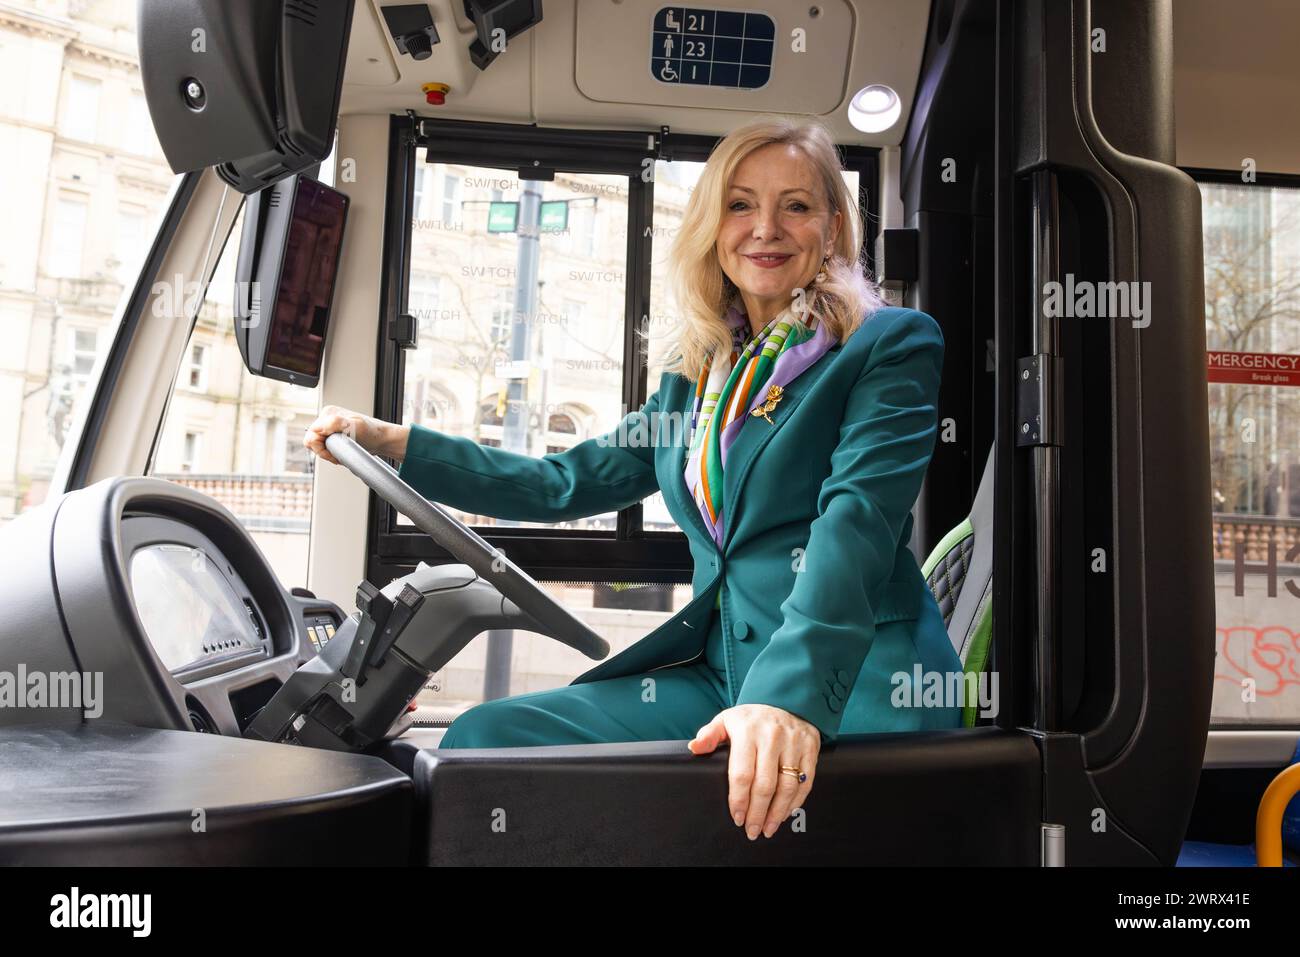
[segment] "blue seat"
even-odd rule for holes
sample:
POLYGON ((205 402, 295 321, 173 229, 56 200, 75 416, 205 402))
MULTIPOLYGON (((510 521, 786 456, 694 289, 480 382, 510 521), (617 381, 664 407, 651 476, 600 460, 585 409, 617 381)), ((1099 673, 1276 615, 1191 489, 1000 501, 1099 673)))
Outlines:
MULTIPOLYGON (((1219 844, 1197 841, 1186 841, 1180 851, 1176 866, 1181 867, 1254 867, 1256 862, 1255 844, 1245 845, 1219 844)), ((1284 860, 1284 867, 1295 867, 1294 862, 1284 860)))
MULTIPOLYGON (((1197 841, 1186 841, 1181 848, 1176 866, 1183 867, 1254 867, 1257 861, 1255 844, 1243 845, 1220 844, 1197 841)), ((1290 800, 1283 818, 1282 837, 1284 852, 1300 853, 1300 795, 1290 800)), ((1298 742, 1291 764, 1300 764, 1300 742, 1298 742)), ((1283 867, 1296 867, 1295 863, 1289 860, 1283 860, 1283 867)))

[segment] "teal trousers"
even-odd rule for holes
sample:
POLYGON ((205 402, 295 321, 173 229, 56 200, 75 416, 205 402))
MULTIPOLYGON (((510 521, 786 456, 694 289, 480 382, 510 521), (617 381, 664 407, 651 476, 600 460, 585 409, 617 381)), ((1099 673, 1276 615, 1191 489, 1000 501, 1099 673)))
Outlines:
POLYGON ((715 611, 706 646, 707 654, 693 663, 662 668, 643 674, 626 676, 502 698, 476 705, 452 722, 438 747, 442 748, 501 748, 526 746, 668 740, 691 740, 698 730, 729 706, 722 657, 721 618, 715 611))
POLYGON ((501 748, 548 745, 690 739, 719 712, 727 708, 725 682, 702 662, 659 669, 644 675, 631 675, 498 699, 475 706, 456 719, 445 734, 438 748, 501 748))
MULTIPOLYGON (((512 696, 483 703, 466 711, 451 724, 438 747, 442 748, 503 748, 529 746, 693 739, 697 731, 730 705, 726 686, 724 649, 720 612, 713 613, 704 656, 691 664, 670 666, 649 672, 512 696)), ((961 715, 959 707, 899 708, 888 707, 892 674, 910 673, 917 660, 929 671, 962 667, 946 638, 936 647, 916 647, 917 634, 943 633, 941 617, 939 630, 915 629, 911 621, 881 630, 863 668, 872 673, 883 700, 867 726, 858 727, 856 721, 840 729, 844 734, 960 727, 961 715)), ((939 609, 932 603, 923 613, 939 616, 939 609)))

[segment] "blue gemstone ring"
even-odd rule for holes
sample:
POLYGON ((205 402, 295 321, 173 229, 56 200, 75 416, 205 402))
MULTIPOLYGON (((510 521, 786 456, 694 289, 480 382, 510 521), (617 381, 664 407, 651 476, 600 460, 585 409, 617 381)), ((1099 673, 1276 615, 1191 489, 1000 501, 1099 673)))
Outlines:
POLYGON ((796 777, 799 783, 804 783, 807 779, 807 775, 800 770, 797 766, 781 766, 781 773, 796 777))

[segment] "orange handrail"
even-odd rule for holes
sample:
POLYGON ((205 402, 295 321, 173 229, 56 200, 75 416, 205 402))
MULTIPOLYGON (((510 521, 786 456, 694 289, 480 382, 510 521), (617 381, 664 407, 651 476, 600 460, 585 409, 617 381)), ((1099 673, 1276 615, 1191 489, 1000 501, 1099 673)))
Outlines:
POLYGON ((1257 865, 1263 867, 1283 867, 1282 840, 1281 832, 1283 817, 1287 807, 1293 797, 1300 792, 1300 764, 1295 764, 1285 769, 1270 783, 1261 800, 1257 814, 1256 831, 1256 843, 1257 865))

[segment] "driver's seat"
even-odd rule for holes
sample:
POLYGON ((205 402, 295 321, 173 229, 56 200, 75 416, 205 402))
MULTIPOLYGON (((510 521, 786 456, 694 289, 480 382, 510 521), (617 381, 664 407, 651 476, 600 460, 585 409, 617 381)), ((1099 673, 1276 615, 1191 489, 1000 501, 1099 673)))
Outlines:
MULTIPOLYGON (((994 450, 991 448, 970 513, 966 519, 947 533, 929 555, 922 567, 922 571, 940 608, 954 648, 962 662, 964 673, 979 676, 988 668, 992 642, 992 606, 991 593, 993 558, 994 450)), ((963 727, 974 727, 977 722, 977 705, 972 703, 963 707, 963 727)))

